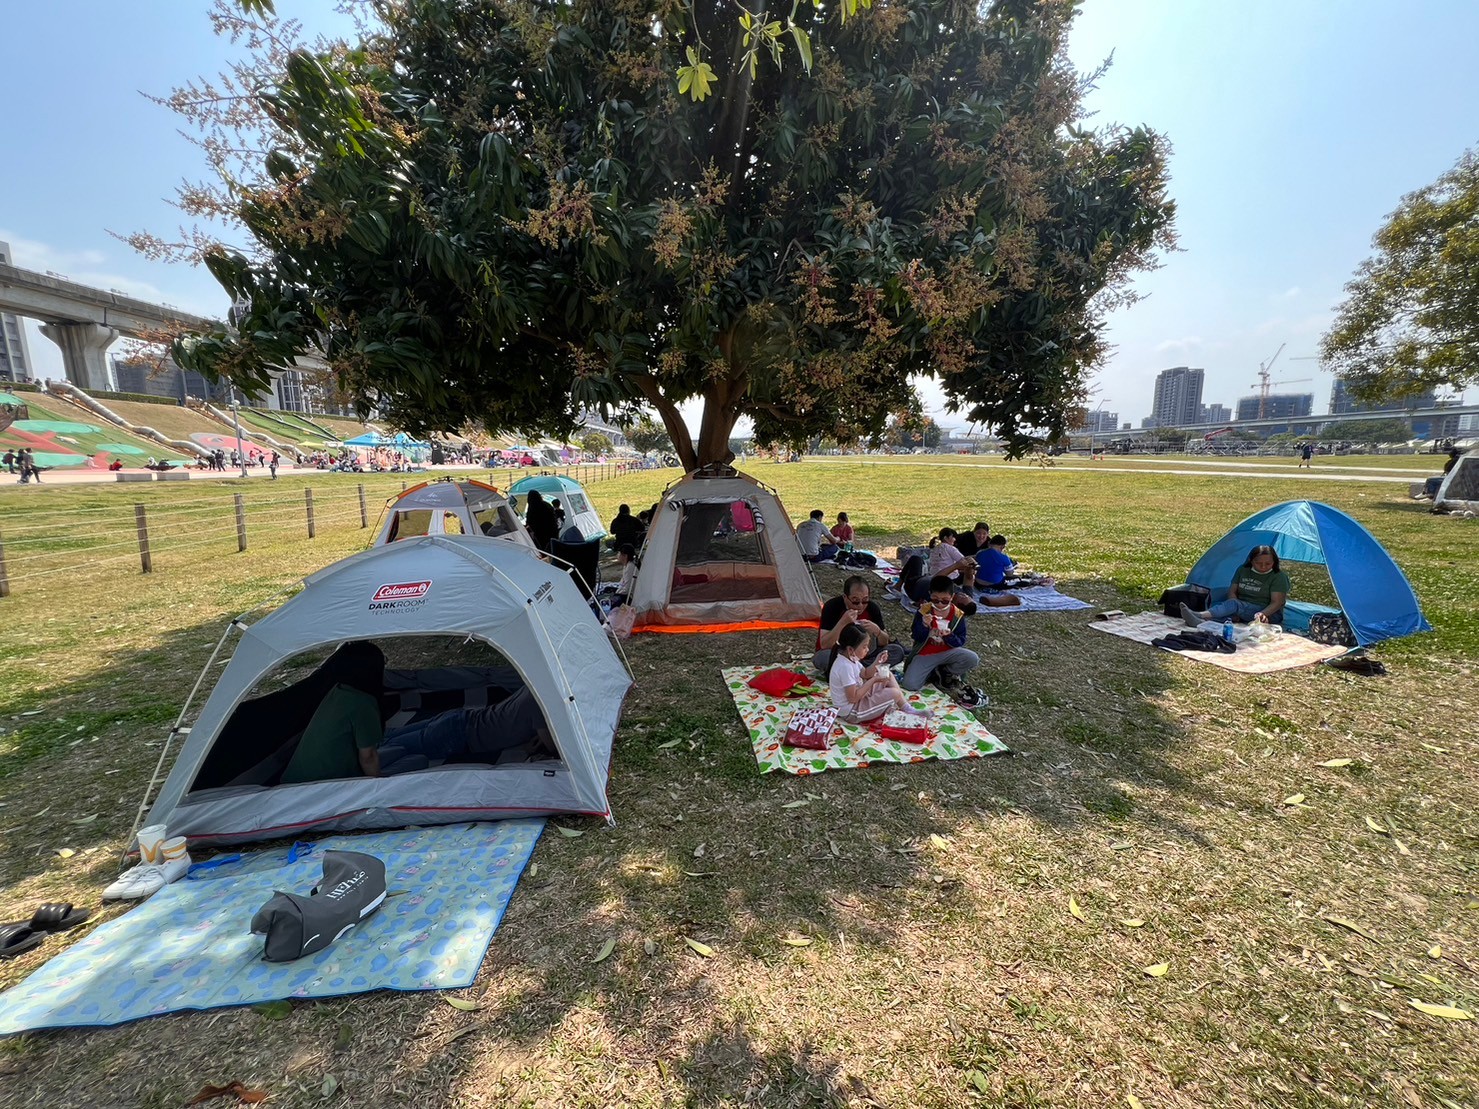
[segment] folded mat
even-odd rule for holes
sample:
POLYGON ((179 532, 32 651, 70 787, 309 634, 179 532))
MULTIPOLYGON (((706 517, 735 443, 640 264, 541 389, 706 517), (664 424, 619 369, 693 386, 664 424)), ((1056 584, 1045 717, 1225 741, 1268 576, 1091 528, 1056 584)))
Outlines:
MULTIPOLYGON (((1266 674, 1313 664, 1345 654, 1346 648, 1321 644, 1298 635, 1285 632, 1259 643, 1249 641, 1237 644, 1235 653, 1183 651, 1167 651, 1191 660, 1210 663, 1231 671, 1248 674, 1266 674)), ((1160 611, 1149 611, 1136 615, 1128 615, 1090 622, 1092 628, 1149 645, 1152 640, 1181 631, 1189 630, 1182 619, 1166 616, 1160 611)))
POLYGON ((537 818, 332 837, 314 843, 312 851, 279 849, 255 853, 171 885, 121 917, 100 926, 0 997, 0 1035, 47 1028, 115 1025, 146 1016, 298 998, 321 998, 385 989, 412 991, 470 986, 545 822, 537 818), (378 911, 322 952, 288 963, 267 963, 262 960, 263 938, 248 932, 253 913, 277 890, 308 892, 322 876, 322 855, 329 848, 372 854, 385 862, 389 895, 378 911))
POLYGON ((1055 586, 1026 586, 1005 590, 1021 599, 1022 604, 1015 606, 990 606, 983 604, 978 606, 977 615, 989 614, 996 615, 1027 612, 1068 611, 1092 608, 1090 604, 1059 592, 1055 586))
POLYGON ((1010 753, 1009 748, 983 726, 970 711, 954 703, 950 698, 933 688, 907 693, 911 703, 935 710, 932 739, 922 745, 883 739, 861 725, 839 723, 833 734, 834 747, 821 751, 783 746, 782 742, 791 713, 798 708, 832 703, 827 692, 806 697, 773 698, 748 687, 748 680, 773 666, 750 666, 723 669, 723 676, 751 738, 754 754, 763 774, 778 770, 799 775, 809 775, 832 769, 866 767, 875 763, 916 763, 934 759, 949 760, 1010 753))

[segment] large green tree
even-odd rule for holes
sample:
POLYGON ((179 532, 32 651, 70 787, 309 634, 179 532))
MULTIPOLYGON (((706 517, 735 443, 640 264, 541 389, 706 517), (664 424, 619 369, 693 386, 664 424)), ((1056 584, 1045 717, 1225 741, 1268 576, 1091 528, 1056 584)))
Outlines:
POLYGON ((1373 239, 1376 254, 1364 262, 1346 287, 1347 297, 1321 344, 1324 365, 1346 379, 1355 398, 1370 404, 1438 388, 1462 389, 1479 381, 1479 153, 1471 149, 1435 182, 1405 197, 1373 239))
POLYGON ((489 428, 567 434, 582 407, 620 415, 648 405, 659 415, 686 467, 722 458, 737 419, 752 417, 757 440, 799 443, 819 434, 845 441, 878 434, 912 400, 911 375, 937 378, 953 410, 1002 434, 1016 453, 1030 447, 1035 431, 1060 433, 1104 351, 1103 314, 1129 297, 1128 279, 1172 242, 1164 144, 1152 131, 1078 126, 1083 81, 1065 59, 1072 0, 885 0, 745 8, 715 0, 383 0, 376 23, 354 47, 285 52, 263 86, 245 91, 268 115, 273 146, 256 171, 227 177, 227 205, 251 235, 251 251, 207 250, 209 268, 239 305, 233 330, 176 342, 181 364, 260 389, 268 367, 320 348, 348 393, 410 431, 432 431, 480 418, 489 428), (678 405, 703 399, 700 434, 691 437, 678 405))

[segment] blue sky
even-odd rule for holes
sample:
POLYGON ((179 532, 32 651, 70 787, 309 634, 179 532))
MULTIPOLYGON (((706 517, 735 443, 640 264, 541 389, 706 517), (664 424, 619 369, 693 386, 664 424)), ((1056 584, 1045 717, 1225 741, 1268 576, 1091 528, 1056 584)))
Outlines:
MULTIPOLYGON (((1479 5, 1469 0, 1418 0, 1399 9, 1369 0, 1243 0, 1087 0, 1069 42, 1074 64, 1088 70, 1113 53, 1115 62, 1087 103, 1097 122, 1144 123, 1169 135, 1182 250, 1136 283, 1147 299, 1112 318, 1113 354, 1098 375, 1096 401, 1137 425, 1148 412, 1155 373, 1174 364, 1207 369, 1206 401, 1233 404, 1255 380, 1259 364, 1287 343, 1273 379, 1314 378, 1285 390, 1315 392, 1317 413, 1326 411, 1331 381, 1309 357, 1376 229, 1405 193, 1433 180, 1479 140, 1479 93, 1471 55, 1479 34, 1479 5)), ((225 309, 221 293, 204 271, 151 262, 108 235, 142 229, 168 234, 181 222, 169 202, 177 183, 203 173, 198 153, 176 133, 177 119, 142 97, 219 70, 234 48, 215 37, 197 0, 50 0, 8 12, 0 101, 8 106, 4 140, 8 171, 0 176, 0 238, 10 242, 16 263, 214 315, 225 309)), ((280 14, 303 19, 311 30, 338 31, 346 25, 328 0, 277 0, 280 14)), ((29 345, 40 374, 61 377, 60 353, 32 328, 29 345)), ((928 407, 939 411, 939 395, 927 393, 928 407)))

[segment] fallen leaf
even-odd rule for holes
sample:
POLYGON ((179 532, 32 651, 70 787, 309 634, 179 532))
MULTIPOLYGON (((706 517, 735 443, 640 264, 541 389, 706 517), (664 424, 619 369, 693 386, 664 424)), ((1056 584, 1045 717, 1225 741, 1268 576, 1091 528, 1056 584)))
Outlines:
POLYGON ((267 1020, 281 1020, 292 1014, 292 1004, 286 1000, 275 1000, 253 1006, 254 1010, 267 1020))
POLYGON ((44 710, 38 710, 31 710, 25 711, 19 714, 21 716, 33 716, 41 714, 44 710))
POLYGON ((1405 856, 1410 856, 1411 854, 1410 850, 1399 840, 1393 835, 1392 841, 1399 854, 1405 856))
POLYGON ((1428 958, 1437 959, 1442 958, 1442 950, 1441 945, 1435 945, 1427 951, 1428 958))
POLYGON ((658 750, 674 748, 683 742, 680 738, 658 745, 658 750))
POLYGON ((1409 1001, 1410 1006, 1428 1015, 1455 1021, 1461 1021, 1473 1019, 1473 1015, 1469 1012, 1460 1008, 1444 1005, 1436 1005, 1419 1001, 1414 999, 1409 1001))
POLYGON ((1148 976, 1155 977, 1164 977, 1168 972, 1169 968, 1169 964, 1165 963, 1158 963, 1143 968, 1143 973, 1148 976))
POLYGON ((1303 804, 1306 796, 1302 793, 1296 793, 1284 799, 1283 804, 1287 806, 1297 806, 1303 804))
POLYGON ((782 936, 780 942, 793 947, 803 947, 810 946, 813 942, 812 938, 797 936, 782 936))
POLYGON ((950 847, 949 842, 943 837, 936 833, 931 833, 929 839, 932 846, 941 851, 948 851, 950 847))
POLYGON ((69 847, 64 847, 57 850, 56 853, 60 858, 67 859, 76 855, 76 851, 69 847))
POLYGON ((693 850, 693 857, 698 858, 703 857, 706 851, 706 843, 701 843, 693 850))
POLYGON ((655 1064, 656 1068, 661 1076, 665 1079, 669 1077, 669 1070, 663 1059, 656 1059, 655 1064))
POLYGON ((445 996, 443 999, 448 1005, 460 1011, 468 1012, 480 1010, 482 1006, 477 1002, 459 997, 445 996))
POLYGON ((1326 916, 1322 918, 1330 923, 1355 933, 1373 941, 1378 938, 1356 923, 1345 918, 1334 916, 1326 916))
POLYGON ((236 1097, 238 1103, 255 1104, 265 1101, 269 1096, 267 1091, 248 1088, 239 1081, 234 1080, 223 1086, 206 1085, 189 1101, 185 1103, 186 1108, 228 1095, 236 1097))
POLYGON ((615 942, 614 938, 608 938, 603 944, 593 960, 593 963, 600 963, 606 960, 613 953, 615 946, 615 942))
POLYGON ((1132 1109, 1144 1109, 1144 1105, 1142 1101, 1133 1094, 1126 1094, 1127 1105, 1132 1109))
POLYGON ((703 958, 711 958, 714 954, 714 950, 709 946, 701 942, 690 937, 684 937, 685 943, 690 949, 703 958))
POLYGON ((687 876, 699 878, 703 878, 715 876, 719 872, 709 871, 685 870, 683 873, 687 876))
POLYGON ((1118 851, 1130 849, 1135 845, 1130 841, 1119 841, 1111 843, 1110 848, 1112 850, 1118 851))
POLYGON ((1123 918, 1118 922, 1129 928, 1139 928, 1145 925, 1144 919, 1132 918, 1123 918))
POLYGON ((556 824, 555 826, 558 832, 563 836, 570 838, 576 838, 584 835, 582 830, 572 828, 556 824))
POLYGON ((655 955, 657 950, 657 945, 655 941, 650 938, 645 938, 643 945, 645 953, 650 956, 655 955))
POLYGON ((1074 897, 1070 894, 1068 906, 1070 914, 1080 920, 1085 920, 1084 915, 1079 905, 1074 897))
POLYGON ((537 862, 530 862, 526 871, 528 877, 532 878, 536 876, 539 868, 537 862))
POLYGON ((984 1073, 978 1069, 972 1069, 967 1073, 967 1077, 979 1093, 986 1094, 990 1092, 990 1085, 989 1081, 984 1073))
POLYGON ((1393 1023, 1392 1017, 1380 1011, 1369 1009, 1363 1009, 1361 1012, 1385 1023, 1393 1023))
POLYGON ((326 1075, 320 1088, 320 1096, 326 1099, 333 1096, 340 1086, 337 1078, 334 1074, 330 1073, 326 1075))
POLYGON ((354 1036, 354 1029, 352 1025, 346 1023, 339 1025, 333 1047, 336 1052, 347 1050, 351 1046, 354 1036))
POLYGON ((98 814, 95 813, 79 819, 72 820, 71 823, 75 825, 87 825, 97 820, 98 814))
POLYGON ((1371 830, 1382 835, 1390 835, 1390 831, 1367 815, 1364 819, 1366 826, 1371 830))
POLYGON ((1426 749, 1435 753, 1442 754, 1450 753, 1449 749, 1442 747, 1423 743, 1419 744, 1426 749))
POLYGON ((810 803, 806 800, 802 799, 786 803, 781 807, 784 809, 794 809, 805 806, 810 803))
POLYGON ((1355 760, 1351 758, 1334 758, 1322 762, 1317 765, 1328 768, 1342 768, 1353 764, 1355 760))

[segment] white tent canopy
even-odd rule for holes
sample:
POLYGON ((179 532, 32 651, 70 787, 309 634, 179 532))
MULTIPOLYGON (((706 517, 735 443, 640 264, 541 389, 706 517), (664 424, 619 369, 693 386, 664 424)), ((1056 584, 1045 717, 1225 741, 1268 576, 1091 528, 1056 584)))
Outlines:
POLYGON ((473 479, 441 479, 412 486, 388 503, 374 546, 423 535, 483 535, 515 542, 533 550, 534 544, 509 502, 495 486, 473 479))
POLYGON ((1433 508, 1434 512, 1452 512, 1479 511, 1479 447, 1474 447, 1458 457, 1453 467, 1445 476, 1434 498, 1433 508))
MULTIPOLYGON (((607 636, 568 576, 519 545, 480 536, 418 538, 369 549, 308 577, 301 592, 254 624, 239 617, 230 627, 240 640, 191 729, 146 821, 203 842, 236 842, 315 831, 368 829, 565 812, 611 817, 606 788, 613 736, 630 679, 607 636), (397 637, 441 637, 489 644, 509 660, 537 700, 560 755, 557 760, 497 764, 453 763, 388 777, 273 784, 302 732, 289 735, 270 699, 292 695, 291 689, 247 700, 260 681, 292 657, 355 640, 385 640, 397 637)), ((440 669, 436 689, 445 695, 447 675, 464 675, 469 696, 477 695, 477 670, 440 669)), ((416 691, 415 671, 401 683, 416 691)))

